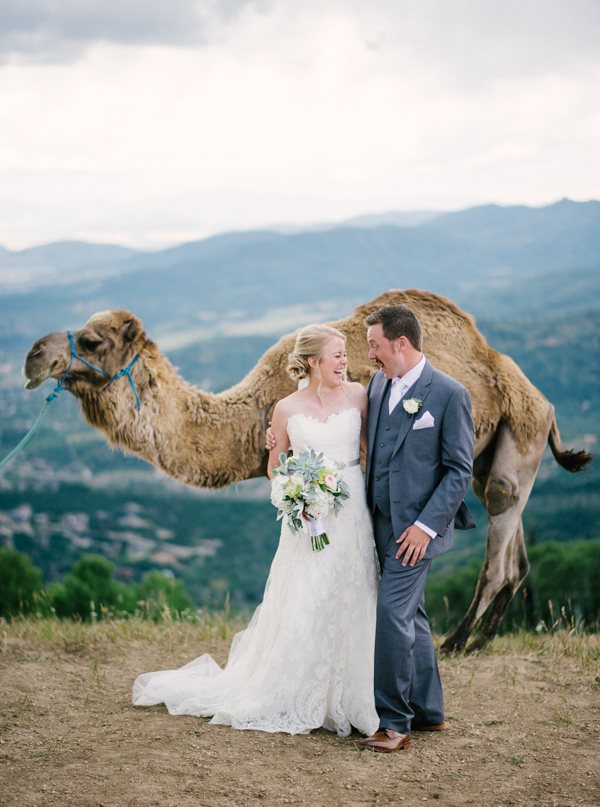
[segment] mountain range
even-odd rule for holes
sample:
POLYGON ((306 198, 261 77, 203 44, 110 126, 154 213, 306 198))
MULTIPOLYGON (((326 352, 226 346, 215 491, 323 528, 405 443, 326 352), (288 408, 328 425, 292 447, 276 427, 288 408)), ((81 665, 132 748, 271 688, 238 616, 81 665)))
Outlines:
POLYGON ((401 213, 367 217, 327 229, 296 232, 254 231, 224 234, 155 252, 143 252, 116 246, 64 242, 15 252, 0 250, 0 338, 34 338, 50 330, 79 327, 96 310, 125 307, 141 317, 152 335, 180 347, 218 331, 224 320, 235 333, 286 330, 312 318, 333 318, 391 288, 424 288, 450 297, 479 318, 524 316, 552 311, 583 310, 597 305, 600 289, 600 201, 574 202, 566 199, 544 208, 488 205, 452 213, 423 213, 402 225, 388 223, 401 213), (273 324, 273 311, 285 314, 273 324))

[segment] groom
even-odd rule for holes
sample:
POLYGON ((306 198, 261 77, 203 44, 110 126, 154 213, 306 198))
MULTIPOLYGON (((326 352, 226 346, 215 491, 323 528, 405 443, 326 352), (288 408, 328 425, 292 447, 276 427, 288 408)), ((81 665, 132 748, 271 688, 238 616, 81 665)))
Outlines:
POLYGON ((378 596, 375 651, 375 703, 381 725, 377 732, 359 743, 375 751, 390 752, 410 748, 411 730, 440 730, 444 728, 443 695, 429 623, 424 606, 424 588, 432 558, 452 548, 454 528, 469 529, 476 526, 463 500, 472 474, 474 439, 470 394, 461 384, 432 366, 422 354, 422 328, 415 314, 405 305, 383 307, 365 318, 370 358, 381 366, 366 388, 369 398, 368 443, 366 478, 368 503, 373 515, 375 539, 382 572, 378 596))

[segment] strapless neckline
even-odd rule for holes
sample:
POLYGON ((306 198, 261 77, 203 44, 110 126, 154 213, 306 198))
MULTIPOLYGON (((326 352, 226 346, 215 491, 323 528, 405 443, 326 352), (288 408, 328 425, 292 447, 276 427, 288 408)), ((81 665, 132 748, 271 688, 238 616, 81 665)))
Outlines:
POLYGON ((330 414, 325 422, 318 419, 300 412, 294 414, 288 418, 288 424, 294 417, 301 417, 307 420, 324 425, 326 425, 332 419, 340 416, 348 412, 353 412, 360 416, 359 410, 355 407, 351 407, 351 408, 339 411, 339 412, 330 414))

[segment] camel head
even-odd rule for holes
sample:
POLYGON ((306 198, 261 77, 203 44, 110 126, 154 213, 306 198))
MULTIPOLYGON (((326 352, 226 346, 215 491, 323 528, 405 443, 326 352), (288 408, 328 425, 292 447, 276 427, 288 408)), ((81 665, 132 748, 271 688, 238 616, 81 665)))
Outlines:
POLYGON ((267 455, 263 444, 268 412, 282 395, 274 379, 271 364, 261 365, 252 380, 217 395, 193 388, 177 375, 167 358, 161 355, 155 343, 147 338, 141 321, 128 311, 118 310, 94 314, 82 329, 72 332, 74 352, 67 331, 52 333, 36 341, 26 358, 24 373, 28 380, 25 388, 36 389, 48 378, 54 378, 80 401, 82 413, 89 424, 103 432, 111 444, 136 454, 183 483, 199 487, 219 487, 265 473, 267 455), (121 372, 130 369, 127 379, 121 372))
MULTIPOLYGON (((79 357, 103 372, 99 372, 86 364, 75 357, 64 385, 67 390, 79 398, 92 391, 98 393, 115 374, 125 368, 147 342, 142 322, 127 310, 99 312, 92 316, 82 329, 73 332, 75 351, 79 357)), ((67 331, 53 332, 36 341, 27 356, 23 373, 27 377, 26 389, 36 389, 48 378, 61 380, 67 371, 71 358, 71 345, 67 331)))

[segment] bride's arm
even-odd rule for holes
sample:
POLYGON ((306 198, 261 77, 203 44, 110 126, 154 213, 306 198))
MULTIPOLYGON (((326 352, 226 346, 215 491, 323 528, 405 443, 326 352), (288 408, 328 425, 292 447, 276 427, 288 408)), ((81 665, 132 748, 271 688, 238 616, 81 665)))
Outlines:
POLYGON ((279 402, 274 409, 271 430, 275 439, 275 447, 269 452, 268 471, 268 477, 273 478, 272 468, 279 465, 279 456, 282 452, 287 454, 290 444, 289 438, 287 432, 287 426, 288 416, 284 406, 279 402))
POLYGON ((367 435, 368 411, 363 415, 361 411, 361 415, 362 421, 361 426, 360 445, 362 450, 367 453, 368 440, 367 435))
POLYGON ((368 414, 368 397, 365 389, 360 383, 356 382, 352 384, 352 397, 353 403, 359 411, 361 415, 361 423, 360 446, 366 454, 367 448, 367 436, 368 414))

